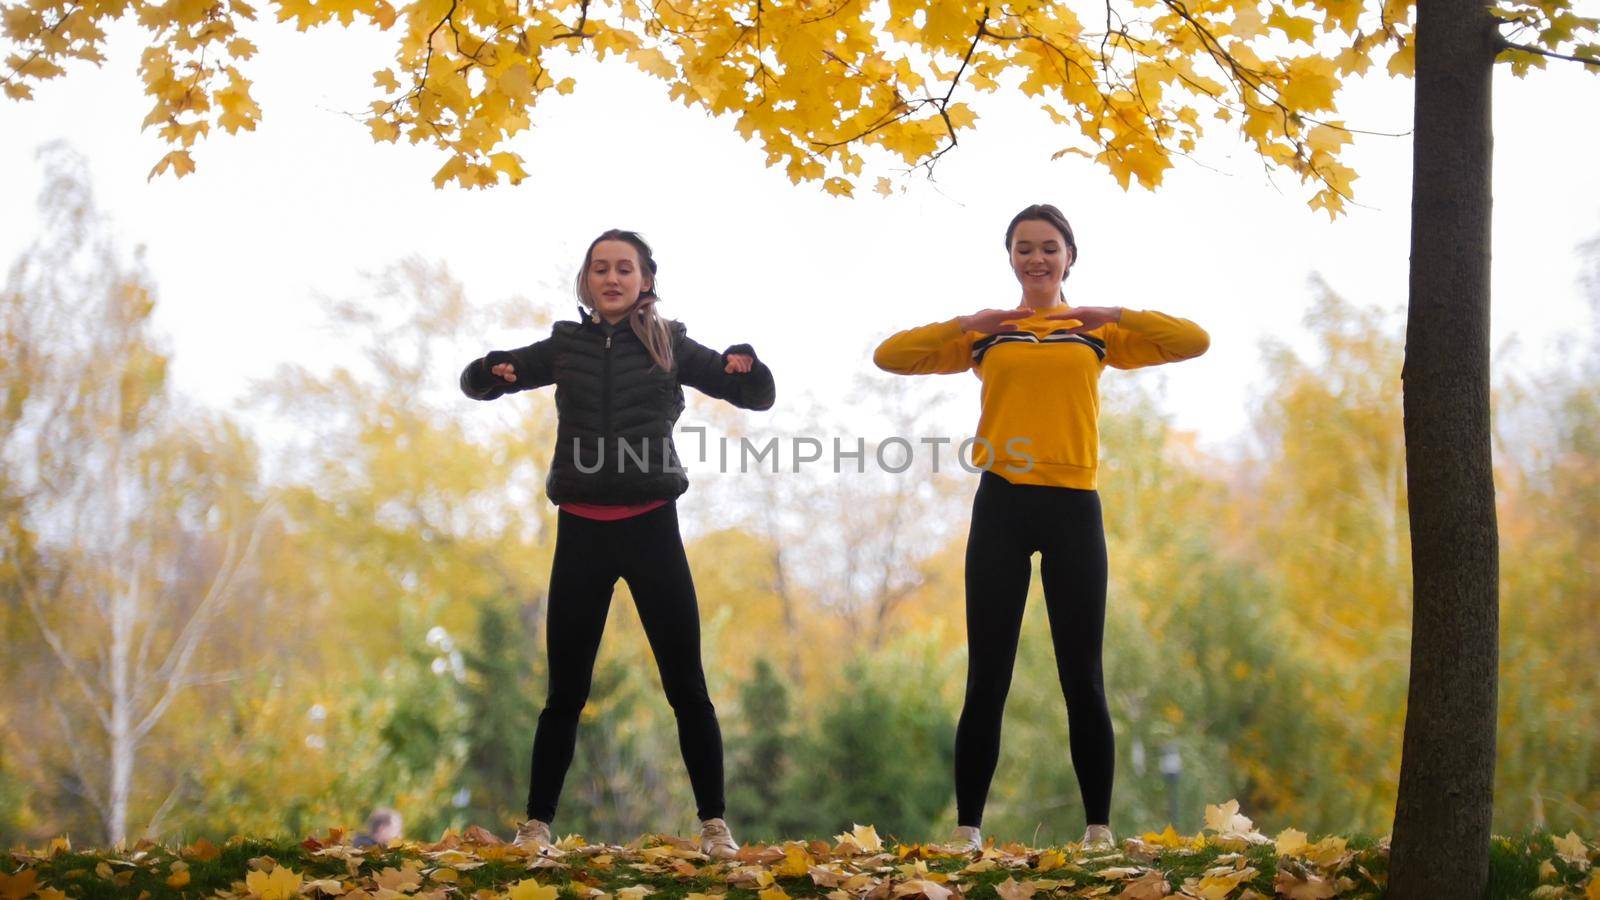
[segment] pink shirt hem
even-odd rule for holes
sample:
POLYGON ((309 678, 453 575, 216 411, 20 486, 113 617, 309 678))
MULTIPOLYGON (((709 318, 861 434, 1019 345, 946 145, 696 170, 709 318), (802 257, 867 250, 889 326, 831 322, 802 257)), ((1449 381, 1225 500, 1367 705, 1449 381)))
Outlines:
POLYGON ((670 501, 664 499, 638 504, 596 504, 571 502, 560 504, 558 508, 587 519, 602 521, 614 521, 638 516, 658 508, 670 501))

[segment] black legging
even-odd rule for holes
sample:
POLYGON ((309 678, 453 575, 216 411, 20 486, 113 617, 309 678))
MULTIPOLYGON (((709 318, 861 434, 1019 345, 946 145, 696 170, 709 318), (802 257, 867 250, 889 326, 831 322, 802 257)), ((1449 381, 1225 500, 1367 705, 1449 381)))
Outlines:
POLYGON ((955 761, 958 824, 979 827, 1000 750, 1002 714, 1010 685, 1031 574, 1031 553, 1040 551, 1042 581, 1059 676, 1068 710, 1071 755, 1089 824, 1108 824, 1114 765, 1114 737, 1103 684, 1101 655, 1105 619, 1107 559, 1099 495, 1093 490, 1014 484, 986 470, 975 493, 965 568, 969 663, 964 706, 956 734, 955 761))
POLYGON ((562 784, 573 757, 578 719, 590 691, 592 673, 615 583, 620 576, 628 584, 678 726, 680 744, 701 820, 724 815, 723 761, 720 730, 702 670, 698 608, 691 575, 679 530, 674 502, 647 513, 618 521, 596 521, 560 511, 550 583, 547 634, 550 691, 539 718, 532 751, 528 818, 552 822, 562 784))

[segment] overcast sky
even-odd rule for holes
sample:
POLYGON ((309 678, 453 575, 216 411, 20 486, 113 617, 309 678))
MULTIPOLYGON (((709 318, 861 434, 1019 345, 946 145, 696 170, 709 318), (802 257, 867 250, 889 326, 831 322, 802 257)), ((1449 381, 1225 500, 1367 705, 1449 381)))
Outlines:
MULTIPOLYGON (((730 126, 666 100, 664 85, 621 66, 576 62, 577 91, 540 101, 533 130, 514 142, 533 176, 521 185, 481 191, 434 190, 430 177, 445 158, 433 149, 372 143, 364 126, 344 114, 371 101, 370 73, 390 59, 383 41, 337 30, 303 36, 271 25, 247 33, 263 51, 247 68, 265 117, 256 133, 214 137, 199 146, 196 175, 145 180, 164 148, 138 127, 148 108, 136 72, 139 32, 117 32, 104 68, 77 66, 26 104, 0 99, 0 257, 13 258, 34 236, 39 145, 64 138, 87 157, 100 202, 128 243, 143 243, 160 289, 157 323, 172 338, 175 383, 186 394, 224 409, 283 360, 323 369, 353 346, 320 330, 316 294, 359 295, 362 275, 410 253, 446 260, 474 297, 488 301, 521 294, 565 312, 573 307, 568 286, 586 241, 607 226, 640 229, 655 246, 661 265, 663 309, 709 346, 749 341, 776 372, 781 398, 804 385, 823 398, 842 398, 852 376, 871 369, 870 348, 894 330, 1019 300, 1001 241, 1009 216, 1031 202, 1062 206, 1077 231, 1082 257, 1068 284, 1071 303, 1155 309, 1195 319, 1214 336, 1209 354, 1155 378, 1179 424, 1219 448, 1239 437, 1258 386, 1264 338, 1304 343, 1300 323, 1316 272, 1352 301, 1400 311, 1406 298, 1410 138, 1359 136, 1350 155, 1360 205, 1336 224, 1304 205, 1311 193, 1288 175, 1266 176, 1258 159, 1221 130, 1155 192, 1123 192, 1103 169, 1080 157, 1048 158, 1071 140, 1021 98, 969 97, 983 118, 938 165, 934 181, 912 176, 905 195, 832 198, 813 186, 793 186, 730 126)), ((1600 233, 1600 77, 1557 64, 1520 82, 1502 68, 1495 83, 1494 338, 1517 338, 1520 365, 1541 365, 1563 333, 1592 326, 1578 284, 1577 244, 1600 233)), ((1342 115, 1354 128, 1408 132, 1412 82, 1377 78, 1346 89, 1342 115)), ((969 433, 976 423, 975 379, 958 375, 954 428, 969 433)), ((525 330, 483 336, 482 350, 528 343, 542 334, 525 330)), ((446 360, 438 377, 451 385, 463 360, 446 360)))

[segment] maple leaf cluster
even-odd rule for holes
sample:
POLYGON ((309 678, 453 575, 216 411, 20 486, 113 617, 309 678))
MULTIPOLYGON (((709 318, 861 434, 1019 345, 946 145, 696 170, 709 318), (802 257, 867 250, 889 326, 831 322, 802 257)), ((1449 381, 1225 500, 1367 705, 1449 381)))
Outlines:
MULTIPOLYGON (((259 844, 237 836, 220 847, 202 839, 174 850, 147 840, 125 850, 76 855, 65 838, 39 850, 12 850, 13 872, 0 872, 0 900, 60 900, 77 893, 85 881, 105 882, 139 896, 204 896, 227 900, 289 900, 301 897, 340 897, 346 900, 557 900, 642 900, 656 894, 694 900, 790 900, 801 895, 836 900, 953 900, 993 896, 1003 900, 1109 897, 1140 900, 1175 896, 1203 900, 1262 900, 1273 896, 1305 900, 1376 895, 1387 868, 1388 842, 1357 850, 1342 836, 1327 836, 1314 843, 1295 828, 1266 838, 1232 801, 1206 808, 1206 826, 1199 835, 1181 836, 1171 828, 1126 839, 1115 850, 1076 844, 1039 849, 991 840, 980 850, 969 852, 936 844, 886 843, 872 826, 857 826, 828 840, 746 845, 733 859, 711 860, 688 839, 649 834, 626 845, 590 843, 575 834, 542 848, 513 846, 476 825, 432 843, 396 841, 387 846, 353 846, 341 829, 283 848, 300 856, 249 855, 259 844), (191 868, 210 865, 221 885, 191 881, 191 868), (216 866, 232 859, 242 871, 216 866)), ((1591 869, 1597 851, 1574 833, 1546 842, 1555 854, 1541 863, 1539 897, 1600 897, 1600 878, 1591 869)))

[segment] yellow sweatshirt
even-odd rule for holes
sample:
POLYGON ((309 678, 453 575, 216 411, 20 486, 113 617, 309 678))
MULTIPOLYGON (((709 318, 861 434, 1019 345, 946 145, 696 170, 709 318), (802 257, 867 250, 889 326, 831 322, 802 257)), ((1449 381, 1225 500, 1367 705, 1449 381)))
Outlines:
POLYGON ((972 369, 982 382, 980 415, 972 464, 989 469, 1013 483, 1089 489, 1097 488, 1098 450, 1098 379, 1105 366, 1129 369, 1194 358, 1209 347, 1209 335, 1192 321, 1149 311, 1124 310, 1120 321, 1074 336, 1063 332, 1080 324, 1074 320, 1047 320, 1044 316, 1068 308, 1062 304, 1013 321, 1019 330, 992 334, 963 332, 957 318, 892 334, 877 348, 873 360, 881 369, 898 374, 958 373, 972 369))

